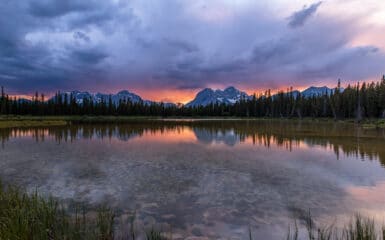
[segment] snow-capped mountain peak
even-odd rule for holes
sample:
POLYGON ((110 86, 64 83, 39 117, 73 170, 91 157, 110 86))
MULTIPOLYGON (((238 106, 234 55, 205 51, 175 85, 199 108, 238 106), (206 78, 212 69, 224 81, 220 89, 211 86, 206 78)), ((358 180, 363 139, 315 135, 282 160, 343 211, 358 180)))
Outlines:
MULTIPOLYGON (((308 88, 301 92, 302 96, 307 97, 320 96, 325 95, 329 95, 333 94, 335 90, 334 88, 330 88, 326 86, 320 87, 318 87, 312 86, 308 88)), ((341 88, 340 89, 341 92, 345 89, 341 88)))
POLYGON ((229 104, 234 104, 239 101, 243 98, 245 99, 249 99, 250 97, 244 92, 239 91, 239 90, 234 87, 230 86, 223 90, 218 89, 214 91, 214 90, 210 88, 206 88, 200 91, 192 101, 186 104, 187 107, 206 106, 212 104, 220 103, 229 104))
MULTIPOLYGON (((115 94, 108 94, 97 92, 99 93, 92 93, 85 91, 74 91, 62 93, 60 94, 63 100, 65 99, 65 96, 67 96, 67 102, 71 101, 71 97, 75 99, 75 101, 79 104, 83 104, 84 100, 86 99, 93 102, 94 103, 98 103, 102 102, 109 103, 109 102, 111 98, 112 103, 116 105, 120 103, 121 102, 126 102, 128 101, 132 103, 136 103, 143 102, 143 103, 148 105, 158 103, 156 102, 147 100, 143 100, 140 96, 127 90, 122 90, 115 94)), ((167 106, 174 106, 174 104, 170 103, 163 103, 167 106)))

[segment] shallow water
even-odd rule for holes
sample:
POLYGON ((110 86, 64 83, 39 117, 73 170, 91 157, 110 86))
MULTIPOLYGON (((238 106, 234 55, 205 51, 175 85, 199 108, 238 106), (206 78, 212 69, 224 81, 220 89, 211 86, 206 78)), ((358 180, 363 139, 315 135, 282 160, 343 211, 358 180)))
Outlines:
POLYGON ((0 139, 2 143, 0 150, 0 178, 7 183, 17 184, 29 190, 50 194, 65 201, 71 199, 94 206, 105 203, 118 210, 120 220, 136 211, 137 224, 142 226, 159 225, 164 230, 173 232, 175 237, 196 236, 207 236, 211 238, 222 238, 243 239, 248 235, 249 227, 255 236, 266 239, 283 239, 289 223, 295 218, 301 218, 310 210, 315 219, 322 224, 334 222, 343 222, 357 212, 373 217, 380 222, 385 221, 385 132, 381 130, 364 130, 351 124, 327 123, 305 123, 285 121, 233 121, 172 120, 168 121, 148 121, 114 125, 74 125, 66 127, 23 129, 0 129, 0 139))

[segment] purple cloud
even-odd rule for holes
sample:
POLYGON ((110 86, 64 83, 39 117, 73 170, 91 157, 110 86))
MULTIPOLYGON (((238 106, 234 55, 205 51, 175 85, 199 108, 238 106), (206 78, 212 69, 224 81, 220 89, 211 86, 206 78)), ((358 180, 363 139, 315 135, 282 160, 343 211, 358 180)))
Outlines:
MULTIPOLYGON (((337 2, 318 2, 292 13, 288 20, 277 4, 265 4, 259 1, 245 1, 235 6, 225 1, 217 0, 204 4, 173 0, 165 2, 159 1, 145 5, 143 1, 69 0, 64 3, 54 0, 26 0, 22 1, 9 1, 0 8, 0 66, 0 84, 15 93, 32 93, 37 90, 47 92, 76 89, 96 91, 110 89, 162 89, 193 90, 210 86, 224 86, 232 85, 252 89, 310 85, 321 82, 325 84, 334 83, 339 77, 345 82, 378 78, 385 70, 384 48, 368 41, 355 41, 364 31, 370 31, 370 25, 361 24, 369 17, 367 13, 340 17, 329 12, 337 2), (322 3, 323 11, 314 17, 322 3), (311 24, 304 24, 312 17, 311 24)), ((289 7, 292 1, 287 1, 285 6, 289 7)), ((374 29, 381 29, 380 23, 374 29)), ((349 1, 339 2, 348 5, 349 1)))
POLYGON ((299 27, 304 25, 307 20, 313 15, 314 15, 317 10, 322 3, 322 1, 312 4, 308 7, 304 6, 303 9, 295 12, 289 17, 290 21, 289 22, 289 26, 293 28, 299 27))

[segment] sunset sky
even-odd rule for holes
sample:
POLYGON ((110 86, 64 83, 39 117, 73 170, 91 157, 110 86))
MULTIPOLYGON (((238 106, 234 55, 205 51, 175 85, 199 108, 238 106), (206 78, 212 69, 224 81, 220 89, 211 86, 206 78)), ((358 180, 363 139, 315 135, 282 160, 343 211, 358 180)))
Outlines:
POLYGON ((37 91, 51 94, 57 91, 85 90, 95 92, 113 93, 125 89, 138 94, 146 99, 179 102, 189 101, 203 87, 223 88, 232 85, 251 94, 269 88, 274 90, 285 89, 290 86, 301 89, 310 85, 334 87, 339 77, 343 84, 366 80, 378 80, 385 71, 385 0, 329 0, 321 1, 287 0, 145 0, 3 0, 0 7, 0 82, 10 94, 27 95, 37 91))

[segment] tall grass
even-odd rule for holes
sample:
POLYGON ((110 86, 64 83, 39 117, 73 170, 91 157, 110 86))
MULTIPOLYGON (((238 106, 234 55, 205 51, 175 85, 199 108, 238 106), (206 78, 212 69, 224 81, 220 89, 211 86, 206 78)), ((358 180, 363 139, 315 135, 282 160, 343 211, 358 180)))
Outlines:
POLYGON ((376 227, 374 220, 357 214, 349 221, 351 222, 341 229, 332 224, 328 226, 318 227, 316 226, 314 221, 309 213, 305 220, 305 225, 307 234, 305 238, 299 238, 299 233, 298 226, 295 220, 293 230, 289 227, 286 239, 289 240, 298 240, 302 239, 315 240, 385 240, 385 228, 383 227, 379 231, 376 227))
POLYGON ((36 192, 32 194, 27 194, 15 187, 10 186, 4 187, 0 182, 0 239, 40 239, 44 240, 59 239, 95 239, 106 240, 113 239, 113 232, 114 214, 107 208, 102 208, 97 211, 97 217, 88 217, 84 211, 80 214, 77 208, 72 215, 69 210, 52 198, 47 199, 40 196, 36 192))
MULTIPOLYGON (((11 240, 15 239, 20 240, 102 240, 125 239, 135 240, 139 237, 134 227, 135 215, 130 220, 129 235, 117 237, 114 235, 117 230, 115 224, 115 215, 113 211, 107 207, 101 207, 93 214, 87 214, 84 208, 75 207, 74 209, 70 209, 61 204, 54 198, 45 198, 41 196, 36 192, 32 194, 28 194, 16 187, 10 186, 4 186, 0 181, 0 240, 11 240)), ((163 240, 168 239, 159 231, 152 228, 142 233, 147 240, 163 240)))
MULTIPOLYGON (((116 232, 124 229, 118 229, 115 225, 115 213, 106 207, 102 207, 97 210, 95 214, 87 214, 84 208, 69 209, 53 198, 45 198, 41 196, 36 192, 32 194, 28 194, 15 187, 9 186, 5 187, 0 183, 0 240, 9 240, 13 239, 22 240, 104 240, 127 239, 133 240, 138 239, 139 234, 135 228, 135 216, 129 219, 128 234, 125 236, 115 237, 116 232)), ((305 217, 304 224, 306 231, 304 239, 300 237, 297 221, 294 222, 294 227, 289 227, 286 238, 286 240, 365 240, 385 240, 385 227, 378 230, 373 219, 368 218, 357 215, 342 229, 334 226, 334 224, 324 227, 318 227, 310 214, 305 217)), ((152 228, 147 231, 143 231, 141 236, 148 240, 164 240, 171 239, 171 237, 167 237, 155 228, 152 228)), ((260 239, 253 236, 250 228, 248 239, 260 239)))

